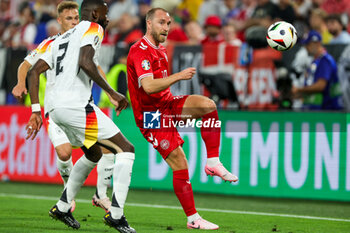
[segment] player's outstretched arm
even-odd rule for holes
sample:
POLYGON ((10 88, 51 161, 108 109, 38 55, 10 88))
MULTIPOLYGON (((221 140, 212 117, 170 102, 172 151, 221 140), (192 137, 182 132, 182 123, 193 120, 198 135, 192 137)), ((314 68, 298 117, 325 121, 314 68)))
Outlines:
POLYGON ((93 63, 93 59, 95 52, 95 51, 91 45, 86 45, 80 49, 79 62, 79 67, 83 69, 86 74, 98 85, 110 96, 111 103, 116 106, 116 111, 118 116, 119 115, 121 111, 127 107, 128 103, 128 102, 125 97, 125 96, 115 91, 101 75, 98 68, 94 62, 93 63))
POLYGON ((26 77, 29 70, 32 66, 28 61, 24 60, 20 65, 18 68, 17 73, 17 83, 15 87, 13 88, 12 93, 15 98, 20 101, 22 101, 24 97, 27 93, 26 84, 26 77))
POLYGON ((27 134, 26 140, 27 139, 31 138, 33 140, 36 136, 40 129, 42 125, 41 111, 39 101, 39 75, 49 69, 49 66, 44 60, 40 59, 29 72, 28 75, 29 91, 32 107, 32 114, 26 126, 27 134))
POLYGON ((165 78, 155 79, 151 76, 147 76, 141 80, 141 84, 143 88, 147 94, 152 94, 157 93, 166 89, 178 81, 183 80, 188 80, 192 78, 196 72, 196 68, 190 67, 178 73, 176 73, 165 78))
POLYGON ((326 89, 327 84, 327 80, 323 78, 319 78, 314 84, 307 86, 298 88, 294 88, 293 87, 292 92, 295 97, 300 97, 300 95, 305 94, 319 93, 323 91, 324 91, 325 87, 326 89))

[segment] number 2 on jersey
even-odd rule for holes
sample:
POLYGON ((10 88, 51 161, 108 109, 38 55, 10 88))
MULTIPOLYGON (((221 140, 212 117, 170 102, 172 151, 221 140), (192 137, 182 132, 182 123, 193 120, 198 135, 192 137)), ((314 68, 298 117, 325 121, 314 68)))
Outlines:
POLYGON ((65 43, 59 45, 59 50, 64 50, 62 55, 57 57, 56 70, 56 76, 58 76, 62 71, 63 73, 63 68, 60 64, 61 62, 64 58, 65 57, 68 46, 69 41, 65 43))

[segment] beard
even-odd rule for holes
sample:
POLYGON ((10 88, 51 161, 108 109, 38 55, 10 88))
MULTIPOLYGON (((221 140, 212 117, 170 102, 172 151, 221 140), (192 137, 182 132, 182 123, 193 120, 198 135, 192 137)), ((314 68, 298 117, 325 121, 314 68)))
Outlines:
POLYGON ((162 34, 158 34, 154 31, 152 31, 151 34, 155 42, 160 43, 166 42, 165 41, 167 37, 165 36, 160 35, 162 34))

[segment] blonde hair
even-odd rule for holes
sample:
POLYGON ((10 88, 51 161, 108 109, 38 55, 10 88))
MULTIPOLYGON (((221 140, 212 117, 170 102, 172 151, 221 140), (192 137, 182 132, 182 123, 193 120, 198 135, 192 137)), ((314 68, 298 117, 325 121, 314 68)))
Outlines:
POLYGON ((59 15, 66 9, 77 9, 78 11, 79 7, 78 3, 77 3, 73 1, 62 1, 62 2, 58 4, 57 9, 57 15, 59 15))

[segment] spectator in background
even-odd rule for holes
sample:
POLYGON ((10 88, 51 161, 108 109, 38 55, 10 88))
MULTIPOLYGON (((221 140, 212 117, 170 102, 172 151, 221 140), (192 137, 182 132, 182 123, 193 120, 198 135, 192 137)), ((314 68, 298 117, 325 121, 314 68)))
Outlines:
POLYGON ((61 26, 60 25, 57 21, 58 20, 53 19, 48 22, 47 22, 46 26, 47 36, 50 37, 51 37, 58 34, 61 30, 61 26))
POLYGON ((312 6, 312 4, 311 0, 293 0, 292 5, 294 8, 295 14, 296 12, 296 17, 300 19, 304 19, 304 20, 308 18, 308 13, 309 13, 312 6))
POLYGON ((292 0, 291 3, 292 6, 294 10, 295 16, 295 20, 293 21, 293 25, 297 31, 299 36, 301 36, 305 34, 309 29, 308 21, 310 9, 312 5, 312 4, 311 0, 292 0))
POLYGON ((322 36, 316 31, 309 31, 307 38, 303 42, 307 51, 314 59, 311 65, 308 69, 304 87, 293 87, 292 92, 295 98, 303 97, 304 108, 316 110, 338 110, 342 109, 341 93, 338 76, 337 65, 333 57, 327 53, 326 49, 322 46, 322 36))
POLYGON ((10 0, 0 0, 0 21, 7 22, 9 22, 11 20, 10 7, 10 0))
POLYGON ((294 9, 292 5, 292 0, 279 0, 279 2, 277 6, 278 9, 276 17, 279 18, 279 19, 290 23, 293 24, 296 18, 296 15, 294 9))
POLYGON ((125 44, 125 47, 128 47, 134 43, 138 40, 142 38, 143 35, 141 30, 136 27, 137 19, 132 15, 128 13, 123 13, 120 17, 117 24, 117 29, 118 33, 115 36, 114 41, 113 39, 114 44, 118 44, 121 43, 125 44))
POLYGON ((257 4, 255 9, 252 15, 250 20, 249 21, 248 19, 247 26, 258 25, 268 28, 270 26, 277 16, 278 9, 277 5, 272 2, 269 0, 257 0, 257 4))
MULTIPOLYGON (((324 0, 321 5, 321 8, 325 10, 328 14, 338 14, 345 18, 348 21, 350 17, 350 1, 348 0, 324 0)), ((350 32, 350 24, 348 24, 347 27, 347 31, 350 32)))
POLYGON ((19 9, 20 17, 19 22, 15 22, 10 25, 5 31, 3 37, 4 44, 9 47, 15 47, 13 48, 24 47, 30 49, 32 48, 37 31, 36 25, 34 23, 35 15, 34 17, 34 12, 30 7, 29 2, 23 2, 19 5, 19 9))
POLYGON ((199 9, 198 18, 198 23, 199 21, 200 25, 205 26, 205 22, 208 17, 212 15, 216 15, 220 17, 224 17, 225 13, 225 6, 223 5, 221 0, 204 0, 201 5, 199 9))
POLYGON ((344 103, 344 109, 348 112, 350 112, 350 44, 349 44, 342 53, 340 58, 338 61, 338 71, 340 84, 342 91, 342 99, 344 103))
POLYGON ((138 12, 138 7, 133 0, 118 0, 114 2, 110 6, 108 14, 109 22, 108 28, 114 28, 116 24, 117 24, 119 19, 123 14, 123 13, 127 13, 133 16, 136 16, 138 12))
MULTIPOLYGON (((10 4, 9 15, 10 13, 10 20, 14 20, 19 18, 19 14, 18 9, 20 5, 23 1, 24 0, 9 0, 10 4)), ((6 1, 8 0, 4 0, 6 1)))
POLYGON ((188 39, 180 23, 175 20, 174 17, 171 17, 172 22, 170 26, 170 30, 169 30, 167 40, 164 45, 165 45, 172 42, 175 43, 187 43, 188 41, 188 39))
POLYGON ((188 39, 188 42, 186 42, 190 45, 200 45, 205 36, 203 32, 202 28, 198 22, 196 21, 190 21, 184 25, 184 32, 185 32, 188 39))
POLYGON ((350 1, 348 0, 324 0, 320 1, 320 7, 330 14, 341 14, 345 13, 349 15, 350 13, 350 1))
POLYGON ((333 36, 332 35, 328 30, 326 22, 327 13, 323 10, 319 8, 312 10, 311 13, 309 20, 309 25, 310 23, 311 30, 314 30, 321 34, 322 38, 322 42, 323 44, 327 44, 331 41, 333 36))
POLYGON ((224 9, 225 11, 224 10, 225 15, 224 13, 222 20, 223 19, 224 24, 227 24, 230 19, 236 17, 240 12, 240 10, 237 5, 237 0, 224 0, 223 2, 225 7, 224 9))
POLYGON ((113 34, 109 36, 110 41, 112 45, 115 45, 115 49, 114 58, 113 57, 114 64, 119 64, 121 58, 126 56, 130 46, 140 39, 142 38, 143 34, 141 30, 137 26, 137 18, 134 16, 128 13, 123 13, 120 17, 118 21, 116 26, 116 30, 118 33, 114 35, 113 34))
POLYGON ((199 10, 201 5, 203 1, 204 0, 183 0, 182 3, 179 4, 178 8, 181 10, 187 10, 190 16, 190 21, 193 20, 198 20, 199 10))
POLYGON ((158 7, 162 8, 166 10, 170 13, 174 13, 173 12, 182 1, 183 0, 152 0, 151 3, 151 7, 153 8, 158 7))
POLYGON ((254 48, 255 46, 258 47, 266 46, 266 30, 273 22, 276 19, 278 10, 277 6, 269 0, 257 0, 257 4, 255 8, 253 13, 250 18, 246 20, 240 29, 241 31, 244 30, 244 40, 248 42, 248 44, 254 48), (255 42, 260 41, 257 43, 255 42))
POLYGON ((56 14, 56 1, 50 0, 36 0, 34 6, 33 4, 33 8, 35 12, 35 17, 37 22, 45 22, 45 23, 53 19, 56 19, 57 15, 56 14))
POLYGON ((333 36, 333 38, 330 42, 330 44, 346 44, 350 43, 350 35, 346 30, 345 24, 344 26, 343 23, 342 23, 340 15, 336 14, 331 14, 326 18, 326 22, 328 30, 333 36))
POLYGON ((232 17, 230 18, 228 23, 231 24, 235 25, 235 27, 237 31, 237 35, 240 40, 244 41, 245 39, 244 32, 245 34, 245 25, 247 20, 251 18, 252 15, 255 10, 256 4, 257 4, 257 0, 242 0, 241 3, 240 10, 239 14, 234 17, 232 17))
POLYGON ((344 107, 347 112, 350 112, 350 43, 343 51, 339 60, 338 61, 338 71, 340 84, 342 91, 342 99, 344 103, 344 107))
POLYGON ((212 15, 207 17, 205 23, 204 27, 206 36, 202 41, 201 43, 204 45, 205 44, 217 44, 223 41, 223 38, 221 34, 221 30, 222 24, 221 20, 218 16, 214 15, 212 15))
POLYGON ((151 9, 150 4, 150 0, 139 0, 138 2, 138 6, 139 10, 138 17, 139 18, 138 21, 139 28, 140 28, 143 34, 145 34, 146 30, 146 20, 145 20, 147 12, 151 9))
POLYGON ((311 9, 320 8, 321 8, 322 4, 323 4, 324 0, 310 0, 312 1, 312 5, 311 9))
POLYGON ((5 21, 1 21, 0 19, 0 49, 2 46, 2 40, 1 39, 6 28, 6 22, 5 21))
POLYGON ((228 44, 229 45, 238 46, 238 47, 242 45, 242 41, 238 38, 237 38, 235 26, 232 24, 227 24, 223 26, 222 30, 223 38, 224 38, 224 42, 228 44))

